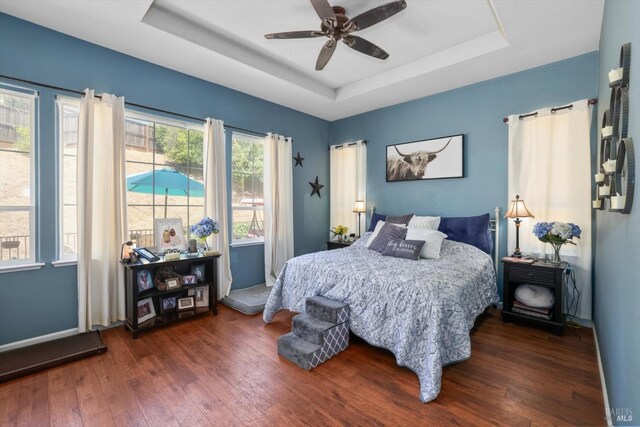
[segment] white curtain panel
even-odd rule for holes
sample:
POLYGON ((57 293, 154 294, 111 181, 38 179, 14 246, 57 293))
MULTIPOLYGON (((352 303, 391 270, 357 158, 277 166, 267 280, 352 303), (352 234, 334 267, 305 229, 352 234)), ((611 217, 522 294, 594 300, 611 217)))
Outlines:
POLYGON ((232 277, 230 263, 228 220, 227 183, 226 164, 226 146, 224 126, 224 121, 208 118, 205 123, 203 144, 205 195, 205 214, 217 222, 220 230, 218 234, 212 234, 208 239, 210 244, 221 253, 218 267, 218 298, 221 299, 229 295, 231 289, 232 277))
POLYGON ((95 98, 93 90, 86 90, 80 107, 78 147, 78 204, 78 326, 81 333, 91 330, 94 325, 106 326, 125 317, 125 294, 123 269, 119 264, 121 245, 128 240, 125 163, 125 117, 124 98, 106 94, 101 94, 101 99, 95 98))
MULTIPOLYGON (((508 201, 519 195, 535 218, 524 218, 520 228, 520 248, 522 253, 542 258, 553 253, 551 245, 540 242, 532 232, 535 223, 556 221, 576 223, 582 229, 581 239, 574 239, 577 245, 564 245, 561 251, 561 259, 570 263, 576 273, 577 288, 580 292, 580 301, 576 315, 583 319, 591 319, 592 293, 591 279, 592 263, 592 239, 590 129, 591 108, 586 100, 572 102, 573 108, 552 113, 550 108, 538 110, 536 116, 520 120, 518 115, 511 115, 509 121, 508 201)), ((512 220, 508 222, 508 253, 515 247, 515 227, 512 220)), ((571 299, 571 291, 565 296, 571 299)))
MULTIPOLYGON (((330 224, 331 228, 339 225, 343 225, 349 228, 349 233, 358 233, 358 215, 352 211, 356 200, 364 200, 366 205, 366 165, 367 151, 365 142, 361 140, 354 143, 330 146, 330 224)), ((362 232, 365 232, 366 212, 360 216, 362 232)), ((334 236, 330 232, 330 237, 334 236)))
POLYGON ((264 155, 264 207, 265 229, 264 243, 265 263, 265 281, 268 286, 272 286, 286 262, 294 256, 293 198, 292 167, 292 140, 276 134, 269 133, 265 140, 264 155))

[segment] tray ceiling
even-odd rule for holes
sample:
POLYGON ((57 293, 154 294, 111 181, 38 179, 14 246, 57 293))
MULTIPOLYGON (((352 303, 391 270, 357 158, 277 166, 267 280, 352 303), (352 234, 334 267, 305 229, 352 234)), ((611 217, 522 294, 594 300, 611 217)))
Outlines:
MULTIPOLYGON (((564 0, 515 1, 511 0, 407 0, 407 10, 357 34, 389 51, 389 59, 382 61, 360 54, 341 43, 326 68, 319 72, 314 70, 316 58, 326 38, 291 40, 265 40, 263 34, 274 32, 319 29, 319 19, 308 1, 265 0, 96 0, 88 1, 44 0, 38 1, 2 0, 0 11, 115 50, 329 120, 333 120, 444 91, 597 50, 604 1, 564 0)), ((390 0, 341 0, 331 4, 343 6, 350 18, 390 0)))

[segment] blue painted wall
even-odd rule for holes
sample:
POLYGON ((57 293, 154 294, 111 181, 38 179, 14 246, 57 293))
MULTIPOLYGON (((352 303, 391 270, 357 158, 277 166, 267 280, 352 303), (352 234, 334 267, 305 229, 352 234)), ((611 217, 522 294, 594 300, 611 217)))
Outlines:
MULTIPOLYGON (((299 151, 306 159, 304 168, 294 168, 294 226, 296 255, 318 250, 326 238, 329 225, 328 196, 311 198, 308 183, 318 174, 322 183, 329 177, 327 145, 330 125, 327 121, 251 96, 152 64, 33 24, 4 14, 0 14, 0 74, 77 90, 88 88, 124 96, 128 101, 197 117, 215 117, 235 126, 260 132, 276 132, 293 138, 295 151, 299 151)), ((0 345, 77 327, 77 300, 75 267, 53 268, 50 263, 57 258, 57 182, 54 91, 33 87, 40 92, 39 189, 38 205, 40 260, 48 264, 42 270, 0 274, 0 345)), ((231 258, 235 289, 264 282, 263 246, 232 248, 231 258)))
MULTIPOLYGON (((603 23, 600 42, 600 56, 599 99, 608 100, 610 95, 607 72, 618 67, 621 45, 630 41, 632 48, 629 99, 630 111, 629 134, 634 140, 636 168, 636 187, 634 195, 635 202, 631 214, 627 215, 598 211, 596 215, 596 243, 594 309, 595 321, 611 410, 631 408, 633 419, 627 422, 619 421, 613 416, 614 425, 640 425, 640 310, 638 306, 640 302, 640 193, 638 189, 638 163, 640 159, 640 66, 640 2, 633 0, 607 0, 605 4, 603 23)), ((609 103, 600 103, 598 110, 598 124, 609 103)))
MULTIPOLYGON (((375 206, 377 212, 388 214, 416 213, 449 216, 465 216, 489 212, 493 217, 494 207, 499 206, 503 216, 508 203, 507 188, 507 164, 508 130, 502 119, 511 114, 528 112, 543 107, 563 105, 576 100, 596 97, 597 90, 598 53, 594 52, 559 62, 439 94, 362 114, 331 123, 331 144, 360 139, 368 140, 367 189, 368 206, 375 206), (465 178, 387 183, 385 179, 386 145, 454 134, 465 134, 465 178)), ((506 232, 501 232, 500 255, 506 255, 506 232)), ((501 218, 501 228, 514 226, 501 218)))

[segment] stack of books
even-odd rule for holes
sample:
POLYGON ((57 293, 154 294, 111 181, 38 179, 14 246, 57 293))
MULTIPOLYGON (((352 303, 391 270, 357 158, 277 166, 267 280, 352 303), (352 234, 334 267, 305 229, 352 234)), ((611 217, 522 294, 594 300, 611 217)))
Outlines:
POLYGON ((532 307, 522 303, 516 300, 513 304, 512 311, 516 313, 524 314, 535 317, 550 320, 552 316, 552 310, 550 309, 532 307))

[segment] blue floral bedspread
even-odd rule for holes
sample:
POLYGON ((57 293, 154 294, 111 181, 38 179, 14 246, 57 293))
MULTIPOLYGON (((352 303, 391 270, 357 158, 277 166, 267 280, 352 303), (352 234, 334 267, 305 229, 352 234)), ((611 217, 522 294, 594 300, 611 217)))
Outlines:
POLYGON ((393 351, 399 365, 407 367, 418 375, 420 383, 420 401, 427 402, 437 398, 441 388, 442 366, 466 359, 471 355, 470 331, 476 318, 488 305, 498 302, 495 270, 489 255, 470 245, 444 240, 440 259, 414 261, 380 255, 364 246, 369 233, 348 248, 307 254, 289 260, 277 280, 268 299, 263 316, 265 322, 270 323, 278 310, 285 309, 296 312, 304 312, 305 298, 320 295, 350 304, 350 330, 370 344, 393 351))

